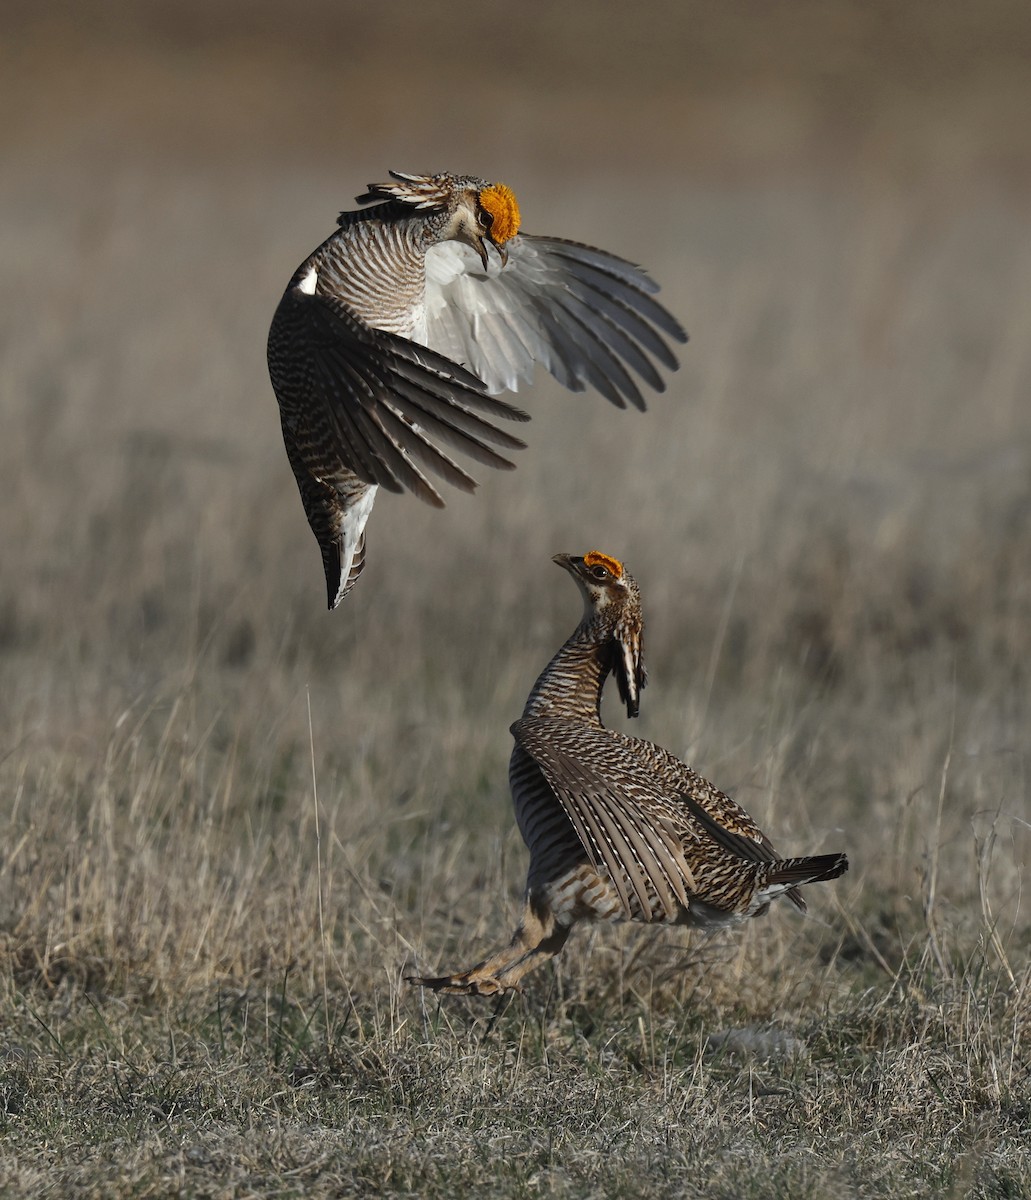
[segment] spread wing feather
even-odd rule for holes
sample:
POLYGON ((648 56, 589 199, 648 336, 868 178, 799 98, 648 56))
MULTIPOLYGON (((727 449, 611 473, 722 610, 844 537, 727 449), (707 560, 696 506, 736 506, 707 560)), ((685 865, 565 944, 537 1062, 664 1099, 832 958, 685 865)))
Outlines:
POLYGON ((464 364, 484 381, 487 391, 516 390, 520 379, 529 379, 538 361, 569 390, 582 391, 589 384, 617 406, 646 407, 639 389, 626 370, 627 365, 657 391, 665 386, 655 364, 674 371, 678 362, 666 341, 684 342, 688 337, 677 321, 654 297, 659 287, 641 268, 605 251, 561 239, 519 234, 506 243, 507 266, 492 258, 486 275, 473 249, 452 240, 430 248, 426 257, 426 344, 464 364))
POLYGON ((671 921, 688 903, 696 882, 684 852, 683 837, 698 839, 698 833, 680 828, 670 819, 667 798, 656 779, 602 731, 554 718, 525 718, 512 725, 513 738, 534 759, 569 818, 594 866, 607 871, 617 892, 626 918, 648 921, 661 914, 671 921), (608 780, 619 779, 618 787, 608 780))
POLYGON ((270 362, 276 383, 277 345, 290 345, 293 358, 306 364, 303 374, 283 367, 282 390, 296 407, 315 411, 313 419, 331 430, 340 465, 364 481, 396 492, 408 489, 430 504, 442 505, 440 495, 420 468, 426 468, 457 487, 471 491, 476 483, 439 445, 438 441, 488 466, 510 468, 513 464, 491 446, 517 450, 525 444, 492 423, 495 419, 526 420, 526 413, 485 391, 482 380, 457 362, 452 362, 433 349, 366 325, 346 304, 333 296, 310 294, 295 286, 285 292, 270 330, 270 362))

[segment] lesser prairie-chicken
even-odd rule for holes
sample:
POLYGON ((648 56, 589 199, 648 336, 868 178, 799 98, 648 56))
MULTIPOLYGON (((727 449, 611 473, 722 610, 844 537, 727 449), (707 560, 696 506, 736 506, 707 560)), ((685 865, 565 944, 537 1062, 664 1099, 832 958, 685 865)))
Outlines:
POLYGON ((614 673, 629 716, 638 716, 639 694, 647 679, 643 661, 643 624, 638 584, 616 558, 593 551, 582 557, 561 554, 554 558, 576 581, 585 602, 580 624, 538 677, 520 718, 511 728, 515 741, 509 775, 517 822, 530 853, 524 912, 510 944, 465 972, 411 980, 436 991, 492 995, 515 987, 526 973, 559 952, 578 920, 631 921, 714 927, 765 914, 772 900, 784 893, 803 912, 806 906, 797 889, 802 885, 836 878, 848 869, 843 852, 783 859, 742 806, 660 746, 603 727, 599 710, 607 676, 614 673))
POLYGON ((476 482, 450 455, 451 450, 491 467, 512 467, 504 454, 524 445, 495 422, 526 419, 525 413, 495 396, 530 378, 537 362, 574 392, 593 387, 618 406, 646 407, 637 379, 660 392, 665 386, 659 367, 672 371, 679 365, 667 342, 687 340, 679 323, 653 298, 658 286, 638 267, 603 250, 560 239, 522 233, 516 198, 506 186, 472 176, 392 174, 391 182, 372 184, 356 201, 366 208, 339 214, 339 228, 297 267, 276 309, 268 339, 268 368, 279 404, 285 445, 310 525, 321 547, 330 609, 355 585, 365 562, 365 526, 378 488, 412 492, 435 507, 445 503, 427 471, 468 492, 476 482))

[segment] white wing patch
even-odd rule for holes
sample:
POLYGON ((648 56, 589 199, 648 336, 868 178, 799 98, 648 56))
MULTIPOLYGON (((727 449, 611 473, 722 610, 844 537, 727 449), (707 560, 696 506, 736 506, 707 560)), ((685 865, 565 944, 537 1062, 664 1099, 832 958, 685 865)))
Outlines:
POLYGON ((676 371, 677 361, 666 341, 686 342, 686 334, 674 317, 653 298, 658 286, 639 267, 604 251, 565 240, 520 234, 506 242, 507 265, 502 268, 500 256, 491 251, 486 274, 475 251, 461 242, 449 241, 430 248, 425 257, 425 345, 473 370, 491 393, 517 389, 521 380, 530 380, 537 362, 571 391, 597 390, 618 407, 647 407, 635 377, 659 392, 666 386, 658 367, 676 371))
POLYGON ((296 286, 298 290, 307 295, 314 295, 315 293, 318 280, 318 271, 316 267, 312 266, 309 271, 299 282, 296 286))
POLYGON ((535 327, 536 322, 521 296, 506 287, 506 271, 497 255, 491 252, 486 276, 476 252, 470 247, 452 240, 434 246, 426 253, 425 324, 425 345, 466 366, 484 381, 488 392, 517 391, 520 380, 531 380, 535 362, 546 357, 547 349, 535 327))

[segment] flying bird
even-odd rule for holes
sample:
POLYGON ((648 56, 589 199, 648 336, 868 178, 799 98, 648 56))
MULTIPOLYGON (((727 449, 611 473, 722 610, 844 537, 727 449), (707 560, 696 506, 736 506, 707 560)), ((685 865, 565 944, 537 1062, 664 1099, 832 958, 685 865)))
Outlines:
POLYGON ((309 522, 322 552, 331 610, 356 583, 365 563, 365 528, 378 488, 410 492, 438 508, 445 502, 427 472, 467 492, 476 484, 451 451, 493 468, 512 468, 506 454, 525 445, 495 422, 527 420, 527 414, 497 396, 531 378, 537 362, 573 392, 593 387, 618 407, 646 408, 640 382, 660 392, 665 386, 660 367, 673 372, 679 364, 668 343, 687 341, 680 323, 653 297, 659 288, 642 269, 610 253, 571 241, 521 233, 518 203, 509 187, 472 176, 391 174, 391 182, 372 184, 356 200, 363 208, 339 214, 338 229, 296 269, 273 316, 268 342, 268 366, 280 409, 284 442, 309 522))
POLYGON ((742 807, 664 748, 604 727, 599 712, 607 676, 614 673, 629 716, 638 716, 640 693, 647 680, 643 659, 643 622, 638 585, 619 560, 594 550, 583 557, 561 554, 554 558, 576 581, 585 605, 582 620, 537 679, 519 720, 510 727, 515 741, 508 773, 517 822, 530 854, 524 912, 510 944, 468 970, 448 975, 411 978, 411 982, 445 993, 491 995, 517 989, 521 977, 560 952, 574 925, 581 921, 630 921, 714 928, 764 914, 774 899, 783 894, 801 911, 807 911, 799 886, 840 877, 849 865, 843 852, 785 859, 742 807))

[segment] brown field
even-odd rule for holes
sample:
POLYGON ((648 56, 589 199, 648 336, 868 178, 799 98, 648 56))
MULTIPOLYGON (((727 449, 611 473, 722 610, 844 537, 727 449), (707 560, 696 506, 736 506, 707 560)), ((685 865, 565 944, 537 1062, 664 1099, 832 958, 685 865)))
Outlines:
POLYGON ((1018 3, 524 5, 279 5, 10 5, 0 51, 1 478, 0 543, 0 1195, 16 1197, 531 1196, 864 1197, 1031 1196, 1031 924, 1021 882, 1031 851, 1031 57, 1031 10, 1018 3), (527 228, 592 241, 648 265, 693 336, 670 388, 641 416, 539 380, 519 399, 534 415, 516 473, 490 473, 441 513, 393 495, 378 499, 363 582, 337 613, 326 614, 321 567, 287 466, 263 355, 268 322, 285 281, 355 194, 389 167, 473 171, 516 188, 527 228), (746 928, 708 940, 684 931, 587 928, 505 1008, 411 992, 404 973, 466 966, 510 934, 527 863, 506 792, 509 729, 537 672, 577 620, 579 600, 550 555, 598 547, 625 558, 645 594, 651 679, 634 732, 668 746, 740 799, 788 853, 848 850, 850 874, 811 891, 808 921, 783 906, 746 928))

